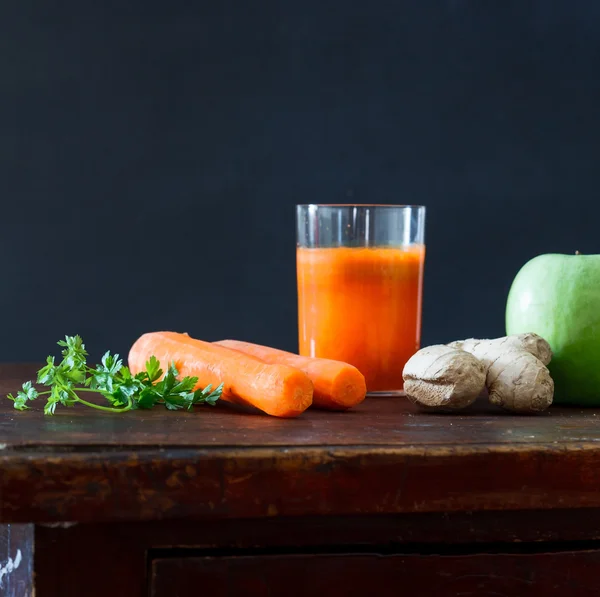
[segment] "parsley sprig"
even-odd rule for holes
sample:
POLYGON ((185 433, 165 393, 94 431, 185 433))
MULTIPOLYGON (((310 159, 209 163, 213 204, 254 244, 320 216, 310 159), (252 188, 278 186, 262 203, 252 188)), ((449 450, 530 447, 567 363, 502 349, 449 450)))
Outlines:
POLYGON ((67 336, 57 344, 63 348, 61 361, 56 364, 54 356, 48 356, 46 365, 38 371, 37 383, 50 388, 46 391, 37 391, 32 381, 25 382, 15 396, 11 393, 6 397, 13 401, 17 411, 29 408, 28 403, 42 396, 48 396, 44 411, 45 415, 53 415, 58 404, 69 407, 78 403, 102 411, 120 413, 136 409, 148 409, 162 403, 169 410, 190 409, 197 404, 215 405, 221 395, 223 384, 214 390, 210 385, 203 389, 193 390, 199 380, 196 376, 179 379, 179 373, 174 363, 170 364, 165 374, 156 356, 151 356, 145 365, 145 370, 133 375, 128 367, 124 365, 118 354, 105 353, 98 365, 94 368, 87 365, 87 352, 80 336, 67 336), (104 406, 84 399, 79 395, 86 392, 101 394, 111 406, 104 406))

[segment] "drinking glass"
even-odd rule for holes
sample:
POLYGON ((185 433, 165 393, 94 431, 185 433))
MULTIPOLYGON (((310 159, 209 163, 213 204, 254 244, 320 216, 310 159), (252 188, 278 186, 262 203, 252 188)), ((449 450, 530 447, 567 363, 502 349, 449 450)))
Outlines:
POLYGON ((425 254, 425 207, 417 205, 307 205, 297 205, 297 268, 299 351, 301 355, 339 360, 355 366, 365 375, 368 393, 397 393, 403 390, 402 372, 406 362, 420 347, 423 275, 425 254))

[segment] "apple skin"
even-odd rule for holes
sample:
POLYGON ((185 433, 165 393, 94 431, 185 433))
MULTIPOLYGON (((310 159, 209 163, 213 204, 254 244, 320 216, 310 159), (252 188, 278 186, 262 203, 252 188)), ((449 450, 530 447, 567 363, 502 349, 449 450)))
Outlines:
POLYGON ((507 335, 533 331, 548 341, 553 351, 553 357, 549 367, 555 386, 554 402, 585 406, 600 406, 600 255, 581 255, 545 254, 530 260, 518 273, 509 292, 506 311, 506 327, 507 335))

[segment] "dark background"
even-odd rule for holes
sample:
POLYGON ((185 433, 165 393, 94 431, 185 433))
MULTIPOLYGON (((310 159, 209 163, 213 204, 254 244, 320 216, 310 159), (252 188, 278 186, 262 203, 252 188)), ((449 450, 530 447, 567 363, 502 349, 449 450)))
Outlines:
POLYGON ((428 207, 423 341, 427 344, 467 336, 502 336, 506 295, 515 273, 530 257, 543 252, 599 252, 600 3, 593 1, 351 1, 178 1, 9 0, 0 7, 0 143, 1 225, 0 360, 39 360, 53 350, 53 343, 66 333, 81 333, 94 354, 109 347, 124 352, 140 333, 161 328, 185 331, 207 340, 234 337, 292 349, 296 347, 294 204, 307 202, 422 203, 428 207))

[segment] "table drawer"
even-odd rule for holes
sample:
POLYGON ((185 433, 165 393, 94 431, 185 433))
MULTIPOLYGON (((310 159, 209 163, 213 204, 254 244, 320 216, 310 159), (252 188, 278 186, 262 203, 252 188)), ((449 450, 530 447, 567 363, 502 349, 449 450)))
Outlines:
POLYGON ((443 597, 556 596, 583 597, 600 595, 600 550, 526 554, 428 555, 332 554, 216 556, 212 557, 181 557, 154 559, 151 564, 151 597, 195 597, 200 594, 209 597, 367 597, 373 595, 380 597, 443 597))

